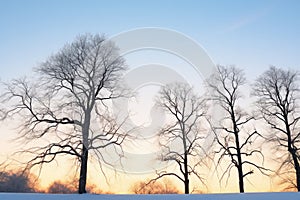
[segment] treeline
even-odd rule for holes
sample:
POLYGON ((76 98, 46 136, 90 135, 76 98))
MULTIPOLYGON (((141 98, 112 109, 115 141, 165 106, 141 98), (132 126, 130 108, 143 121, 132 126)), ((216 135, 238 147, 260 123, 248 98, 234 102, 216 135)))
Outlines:
MULTIPOLYGON (((299 73, 293 70, 271 67, 260 75, 252 85, 247 85, 246 76, 242 70, 236 67, 228 66, 218 66, 215 73, 205 81, 206 92, 201 97, 190 85, 183 83, 171 83, 162 87, 156 98, 156 106, 162 108, 167 114, 170 119, 161 128, 157 135, 162 151, 158 158, 162 162, 173 163, 178 167, 172 171, 162 170, 157 172, 155 177, 147 182, 145 186, 150 186, 160 179, 170 176, 177 178, 182 184, 185 193, 190 193, 190 183, 193 176, 205 185, 205 177, 200 168, 207 166, 206 158, 213 160, 221 173, 220 180, 227 179, 235 172, 238 177, 237 184, 241 193, 245 191, 244 182, 251 174, 258 172, 267 175, 274 174, 275 169, 270 170, 264 166, 265 155, 257 140, 267 141, 274 150, 272 158, 280 164, 275 173, 287 176, 291 187, 300 190, 300 171, 299 156, 300 142, 299 73), (243 92, 245 88, 251 91, 255 106, 251 109, 243 106, 243 102, 249 101, 249 97, 245 96, 243 92), (214 137, 213 143, 207 144, 207 134, 214 137), (210 110, 215 110, 217 115, 210 114, 210 110), (213 151, 209 151, 205 146, 209 145, 213 151), (263 125, 263 130, 259 129, 258 125, 263 125)), ((22 152, 32 157, 25 165, 25 169, 29 170, 37 166, 41 169, 46 164, 56 160, 60 156, 68 156, 78 163, 78 179, 75 185, 79 194, 87 192, 87 172, 91 157, 98 161, 101 167, 103 163, 113 165, 103 153, 109 151, 109 158, 114 157, 114 162, 120 162, 124 155, 123 143, 126 139, 131 137, 131 130, 124 128, 128 116, 117 116, 111 111, 110 104, 112 100, 132 97, 132 93, 121 81, 127 69, 125 59, 119 55, 117 44, 107 41, 105 37, 98 35, 85 34, 76 38, 74 42, 67 44, 35 69, 36 79, 20 78, 4 84, 6 90, 1 96, 0 119, 5 120, 11 119, 20 126, 18 139, 28 146, 35 144, 22 152)))
POLYGON ((178 166, 178 171, 166 171, 158 172, 155 180, 168 176, 174 176, 183 183, 185 194, 189 193, 190 177, 195 176, 205 185, 201 171, 199 167, 207 166, 202 155, 213 160, 215 165, 220 173, 219 180, 227 180, 235 172, 238 178, 237 183, 242 194, 245 190, 245 180, 254 173, 260 173, 266 176, 270 176, 274 174, 283 179, 282 183, 289 189, 300 190, 300 168, 299 164, 300 132, 300 107, 299 72, 272 66, 260 75, 252 84, 248 84, 243 70, 233 66, 224 66, 218 65, 215 73, 205 80, 206 91, 203 96, 199 96, 192 87, 184 83, 173 83, 163 86, 159 93, 157 100, 157 105, 164 109, 171 117, 173 121, 165 125, 158 134, 161 138, 161 148, 163 148, 162 161, 171 162, 178 166), (270 169, 264 166, 265 159, 276 160, 277 169, 270 169), (262 143, 267 143, 272 157, 266 157, 262 147, 262 143), (207 135, 214 135, 214 142, 210 144, 212 151, 207 148, 207 135), (177 141, 182 150, 169 145, 177 141))

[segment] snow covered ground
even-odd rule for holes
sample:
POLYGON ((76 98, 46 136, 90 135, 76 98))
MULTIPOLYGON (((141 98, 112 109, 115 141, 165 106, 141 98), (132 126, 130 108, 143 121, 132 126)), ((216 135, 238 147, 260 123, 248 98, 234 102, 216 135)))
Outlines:
POLYGON ((242 200, 288 200, 300 200, 300 193, 259 193, 237 194, 215 194, 193 195, 98 195, 86 194, 82 195, 74 194, 34 194, 0 193, 0 199, 3 200, 82 200, 80 199, 89 200, 242 200))

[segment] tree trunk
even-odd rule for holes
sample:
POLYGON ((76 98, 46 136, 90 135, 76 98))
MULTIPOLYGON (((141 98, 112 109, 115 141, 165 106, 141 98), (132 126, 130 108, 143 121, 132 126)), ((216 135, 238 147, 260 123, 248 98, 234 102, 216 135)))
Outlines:
MULTIPOLYGON (((242 166, 240 163, 237 168, 238 168, 239 183, 239 185, 240 193, 244 193, 244 184, 243 177, 244 179, 243 174, 242 166)), ((238 157, 240 157, 239 155, 238 157)), ((239 160, 241 160, 240 158, 239 160)))
POLYGON ((291 134, 289 133, 291 133, 289 127, 287 128, 288 138, 288 150, 291 155, 293 159, 294 167, 296 175, 296 184, 298 192, 300 191, 300 168, 297 155, 296 152, 296 148, 295 150, 292 146, 291 134))
POLYGON ((239 138, 238 133, 235 133, 236 144, 237 152, 238 163, 237 165, 238 173, 239 181, 239 185, 240 193, 244 193, 244 184, 243 177, 244 179, 242 165, 241 151, 239 142, 239 138))
POLYGON ((292 156, 295 170, 296 176, 296 181, 298 193, 300 190, 300 168, 298 158, 296 153, 297 151, 293 146, 292 141, 291 130, 289 124, 288 116, 286 115, 284 115, 284 117, 286 129, 288 140, 288 150, 289 152, 292 156))
POLYGON ((88 155, 88 150, 84 144, 83 147, 81 158, 81 164, 80 173, 79 184, 78 193, 81 194, 86 193, 86 187, 87 171, 88 155))
POLYGON ((237 154, 238 163, 236 164, 235 164, 238 170, 239 186, 240 193, 244 193, 244 184, 243 177, 244 179, 242 165, 241 150, 239 142, 239 131, 236 120, 235 115, 234 108, 232 104, 231 109, 231 117, 234 131, 235 139, 236 148, 237 154))
POLYGON ((185 153, 184 156, 184 171, 185 169, 184 173, 185 171, 184 176, 184 182, 185 190, 185 194, 189 194, 189 182, 188 167, 187 153, 185 153))
POLYGON ((84 123, 82 129, 82 143, 83 141, 82 147, 81 160, 80 172, 79 185, 78 192, 79 194, 86 193, 86 186, 87 174, 88 156, 88 141, 90 125, 91 113, 91 109, 87 109, 85 113, 85 118, 84 123))
POLYGON ((296 150, 294 149, 293 148, 290 152, 292 155, 293 160, 294 164, 294 167, 296 172, 296 176, 297 190, 299 193, 300 189, 300 168, 298 159, 296 154, 296 150))
POLYGON ((243 177, 244 179, 242 165, 242 161, 240 149, 239 140, 238 134, 235 135, 236 139, 236 143, 237 153, 238 162, 237 166, 236 166, 238 170, 239 184, 240 193, 244 193, 244 184, 243 177))
POLYGON ((185 179, 184 184, 185 190, 185 194, 189 194, 189 183, 188 174, 187 177, 185 179))

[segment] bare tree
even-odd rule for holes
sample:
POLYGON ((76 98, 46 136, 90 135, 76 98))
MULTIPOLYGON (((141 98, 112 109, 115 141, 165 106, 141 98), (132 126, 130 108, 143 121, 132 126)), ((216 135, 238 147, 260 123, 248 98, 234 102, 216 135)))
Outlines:
POLYGON ((157 105, 165 110, 169 117, 169 122, 167 122, 165 127, 159 133, 161 146, 164 150, 161 156, 162 161, 173 162, 179 167, 180 173, 163 171, 159 172, 157 179, 166 176, 174 176, 184 183, 184 190, 187 195, 189 192, 189 175, 196 175, 201 180, 200 174, 196 171, 196 167, 201 164, 201 159, 199 159, 199 154, 203 154, 200 141, 204 139, 205 137, 200 129, 201 125, 201 121, 204 116, 206 107, 204 101, 194 94, 192 88, 183 83, 177 83, 164 86, 159 93, 157 101, 157 105))
POLYGON ((294 171, 296 182, 292 181, 297 190, 300 191, 300 165, 299 167, 300 129, 299 124, 300 118, 299 99, 300 101, 299 91, 300 92, 298 83, 299 79, 299 73, 291 70, 285 70, 272 66, 268 70, 263 73, 256 81, 253 88, 253 93, 257 98, 257 102, 256 102, 263 119, 273 131, 269 136, 269 141, 276 142, 277 150, 276 148, 277 153, 282 152, 284 153, 279 156, 285 160, 282 160, 281 169, 288 167, 287 171, 290 173, 290 167, 294 168, 294 171))
POLYGON ((59 52, 53 55, 36 69, 37 75, 37 79, 35 83, 26 79, 13 80, 10 84, 6 84, 7 92, 1 96, 6 107, 2 112, 4 118, 20 116, 23 122, 20 137, 28 142, 35 142, 36 145, 40 140, 40 145, 45 143, 43 139, 49 138, 48 143, 44 146, 38 146, 27 149, 25 152, 34 154, 33 158, 28 162, 27 167, 30 168, 37 165, 41 167, 46 163, 50 163, 60 155, 68 155, 72 156, 78 160, 80 169, 78 193, 86 193, 86 182, 89 156, 89 152, 100 161, 105 161, 101 152, 101 149, 111 146, 121 155, 121 150, 120 145, 127 135, 119 129, 122 124, 117 124, 113 116, 109 114, 109 108, 105 102, 123 96, 124 90, 120 89, 119 81, 126 68, 124 59, 118 55, 118 49, 113 43, 106 40, 103 36, 86 34, 78 37, 70 44, 65 45, 59 52))
POLYGON ((208 79, 208 87, 211 91, 211 97, 209 97, 213 103, 218 103, 224 112, 224 117, 220 120, 220 125, 214 126, 212 128, 216 138, 219 148, 216 152, 219 157, 217 162, 217 166, 220 166, 222 161, 227 157, 230 161, 223 174, 221 179, 227 174, 229 179, 232 168, 236 168, 238 173, 239 185, 239 189, 242 194, 244 191, 244 181, 245 177, 255 172, 251 167, 256 168, 263 173, 266 169, 256 164, 249 159, 250 156, 257 154, 263 158, 263 155, 260 149, 256 149, 252 147, 254 142, 260 134, 256 130, 250 131, 246 127, 254 117, 250 116, 239 106, 239 102, 242 98, 240 92, 241 86, 245 85, 245 78, 243 72, 235 67, 231 67, 217 66, 218 71, 208 79), (247 164, 249 166, 246 172, 244 172, 247 164))

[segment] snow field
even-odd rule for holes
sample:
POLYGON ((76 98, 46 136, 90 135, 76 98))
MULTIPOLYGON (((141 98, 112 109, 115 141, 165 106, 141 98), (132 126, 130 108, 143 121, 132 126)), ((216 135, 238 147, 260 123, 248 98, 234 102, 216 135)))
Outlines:
POLYGON ((287 192, 285 193, 256 193, 234 194, 202 194, 180 195, 173 194, 161 195, 103 195, 85 194, 81 195, 77 194, 43 194, 33 193, 35 194, 27 193, 0 193, 0 200, 242 200, 300 200, 300 193, 292 192, 287 192))

